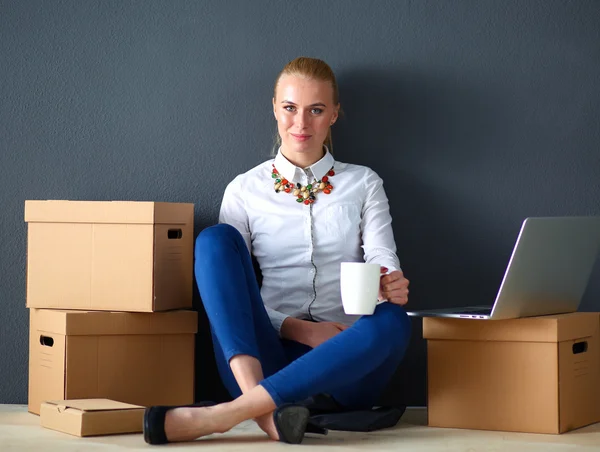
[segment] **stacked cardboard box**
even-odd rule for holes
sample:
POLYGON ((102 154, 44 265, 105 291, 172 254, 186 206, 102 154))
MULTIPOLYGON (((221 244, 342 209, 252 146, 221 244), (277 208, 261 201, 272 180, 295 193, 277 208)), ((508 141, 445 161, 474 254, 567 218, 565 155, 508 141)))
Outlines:
POLYGON ((423 318, 423 335, 427 342, 428 400, 429 426, 536 433, 559 434, 600 421, 600 329, 599 314, 591 312, 574 313, 505 320, 486 320, 439 318, 423 318))
POLYGON ((44 402, 41 407, 40 420, 43 427, 82 437, 142 432, 144 407, 103 399, 79 399, 70 401, 56 401, 44 402))
POLYGON ((29 411, 39 415, 41 403, 47 401, 81 399, 106 399, 142 406, 192 403, 194 399, 194 336, 197 330, 197 313, 192 310, 193 268, 193 204, 144 202, 25 201, 25 217, 28 227, 27 260, 27 305, 30 315, 29 411))

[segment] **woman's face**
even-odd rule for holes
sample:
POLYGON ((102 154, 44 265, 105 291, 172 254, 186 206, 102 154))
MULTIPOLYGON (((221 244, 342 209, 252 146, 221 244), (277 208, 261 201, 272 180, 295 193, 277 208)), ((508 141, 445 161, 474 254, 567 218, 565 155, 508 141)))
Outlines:
POLYGON ((274 115, 278 125, 278 132, 281 138, 284 155, 289 158, 304 162, 309 160, 316 161, 322 156, 322 147, 328 133, 329 128, 338 118, 339 105, 334 105, 333 98, 333 88, 330 82, 310 79, 291 75, 284 75, 280 79, 276 89, 276 96, 273 100, 274 115))

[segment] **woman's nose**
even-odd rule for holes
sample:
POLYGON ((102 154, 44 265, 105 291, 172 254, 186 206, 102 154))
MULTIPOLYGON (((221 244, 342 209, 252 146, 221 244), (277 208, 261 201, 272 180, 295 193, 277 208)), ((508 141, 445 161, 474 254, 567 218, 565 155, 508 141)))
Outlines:
POLYGON ((297 115, 295 117, 295 121, 296 125, 300 128, 305 128, 307 125, 309 120, 308 116, 308 112, 303 111, 299 111, 297 115))

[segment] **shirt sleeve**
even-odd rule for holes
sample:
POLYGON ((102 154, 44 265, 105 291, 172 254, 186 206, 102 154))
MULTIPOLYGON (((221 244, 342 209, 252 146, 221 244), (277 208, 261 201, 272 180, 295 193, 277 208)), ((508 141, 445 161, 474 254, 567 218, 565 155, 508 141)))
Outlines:
POLYGON ((389 272, 396 270, 401 270, 400 263, 396 253, 396 247, 392 227, 392 220, 389 208, 388 199, 385 192, 382 179, 373 171, 369 170, 365 179, 365 187, 366 199, 361 214, 361 230, 365 263, 376 263, 388 268, 389 272))
MULTIPOLYGON (((252 254, 251 238, 251 234, 248 215, 241 195, 243 192, 239 178, 235 178, 226 188, 221 205, 219 216, 219 223, 225 223, 230 225, 237 229, 243 237, 249 252, 252 254)), ((289 316, 266 306, 265 307, 273 328, 280 334, 283 321, 289 316)))
POLYGON ((239 177, 230 182, 226 187, 221 205, 219 216, 219 223, 225 223, 230 225, 237 229, 243 237, 249 252, 251 252, 251 236, 249 224, 249 219, 245 207, 244 202, 241 196, 242 190, 239 177))
POLYGON ((291 317, 287 314, 285 314, 275 310, 267 306, 265 306, 268 315, 270 320, 273 327, 278 333, 281 337, 281 327, 283 323, 286 318, 291 317))

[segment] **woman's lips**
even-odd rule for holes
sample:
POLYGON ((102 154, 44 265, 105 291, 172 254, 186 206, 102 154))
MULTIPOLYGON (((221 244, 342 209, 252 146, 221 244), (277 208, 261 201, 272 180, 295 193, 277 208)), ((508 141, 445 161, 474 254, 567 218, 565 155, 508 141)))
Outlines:
POLYGON ((300 141, 301 142, 306 141, 311 138, 311 135, 297 134, 291 134, 291 135, 296 141, 300 141))

